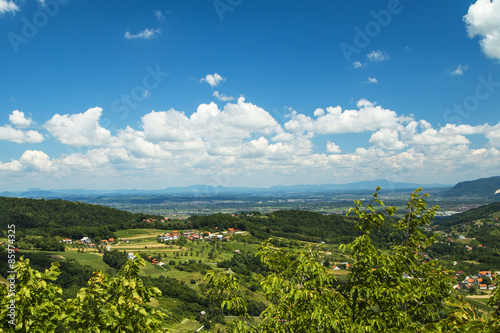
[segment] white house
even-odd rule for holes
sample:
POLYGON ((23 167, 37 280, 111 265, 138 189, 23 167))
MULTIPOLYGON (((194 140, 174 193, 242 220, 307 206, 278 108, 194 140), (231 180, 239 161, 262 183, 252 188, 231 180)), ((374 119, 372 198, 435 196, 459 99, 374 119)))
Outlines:
POLYGON ((88 243, 86 244, 92 243, 92 240, 88 237, 83 237, 80 241, 83 243, 88 243))

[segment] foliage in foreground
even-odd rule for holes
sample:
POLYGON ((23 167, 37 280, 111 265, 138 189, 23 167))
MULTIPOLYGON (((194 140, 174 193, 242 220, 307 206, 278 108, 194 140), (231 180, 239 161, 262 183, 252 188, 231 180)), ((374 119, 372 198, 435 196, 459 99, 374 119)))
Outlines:
POLYGON ((425 249, 434 242, 434 238, 428 238, 419 231, 420 227, 428 224, 438 207, 428 209, 424 197, 419 195, 420 189, 415 190, 408 203, 406 216, 396 226, 405 235, 386 253, 381 253, 373 246, 370 236, 372 229, 382 227, 386 215, 394 215, 395 208, 385 206, 377 197, 378 187, 372 201, 363 209, 362 202, 356 201, 354 207, 348 212, 357 215, 359 236, 349 244, 340 247, 354 262, 346 281, 343 285, 320 263, 318 253, 314 248, 291 253, 273 248, 269 242, 261 246, 257 255, 270 271, 261 284, 269 305, 261 315, 262 323, 251 327, 246 303, 238 294, 239 285, 234 275, 228 274, 219 277, 212 271, 206 277, 211 288, 211 299, 220 303, 222 308, 238 313, 241 318, 230 325, 229 331, 236 332, 465 332, 500 332, 500 289, 496 289, 488 304, 496 308, 496 312, 478 316, 465 301, 452 298, 452 285, 451 272, 445 272, 436 262, 425 260, 425 249), (377 202, 382 208, 377 210, 372 206, 377 202))
MULTIPOLYGON (((394 215, 394 207, 385 207, 375 191, 372 201, 364 208, 358 200, 350 212, 358 217, 358 237, 352 242, 341 247, 347 257, 354 261, 345 283, 339 283, 320 262, 318 250, 313 248, 296 252, 288 252, 274 247, 269 243, 261 245, 258 255, 267 269, 261 287, 270 304, 261 314, 262 322, 254 327, 250 325, 247 305, 238 292, 239 287, 235 275, 229 274, 218 277, 211 271, 207 276, 212 298, 223 308, 241 316, 227 328, 233 332, 477 332, 500 332, 500 289, 496 289, 488 304, 496 309, 493 313, 480 316, 466 303, 451 296, 452 278, 436 262, 425 260, 425 249, 435 241, 425 236, 418 230, 434 216, 437 207, 428 209, 424 197, 419 194, 420 189, 413 193, 408 203, 406 216, 396 226, 403 236, 388 251, 380 252, 372 243, 372 230, 380 228, 384 224, 386 215, 394 215), (374 203, 381 205, 380 210, 373 207, 374 203)), ((162 293, 158 288, 145 286, 139 275, 140 267, 146 263, 138 255, 135 260, 127 261, 115 278, 98 271, 94 273, 85 287, 80 290, 75 298, 63 300, 61 288, 52 283, 60 273, 59 264, 55 263, 43 273, 31 268, 27 259, 21 258, 12 269, 16 272, 15 296, 4 285, 0 285, 0 332, 164 332, 166 314, 146 304, 162 293), (9 324, 11 300, 15 300, 15 325, 9 324)))
POLYGON ((88 282, 86 288, 82 288, 74 299, 62 300, 62 288, 49 281, 54 281, 60 273, 59 264, 55 263, 43 273, 31 268, 29 264, 29 259, 22 258, 14 264, 14 269, 17 273, 15 277, 15 297, 4 285, 0 285, 0 332, 120 332, 163 332, 162 323, 167 316, 146 304, 154 297, 162 294, 156 287, 145 287, 142 281, 139 277, 140 267, 145 265, 144 260, 138 256, 133 260, 129 260, 115 277, 111 277, 99 271, 95 272, 88 282), (9 308, 12 300, 15 300, 15 318, 8 315, 12 313, 9 308))

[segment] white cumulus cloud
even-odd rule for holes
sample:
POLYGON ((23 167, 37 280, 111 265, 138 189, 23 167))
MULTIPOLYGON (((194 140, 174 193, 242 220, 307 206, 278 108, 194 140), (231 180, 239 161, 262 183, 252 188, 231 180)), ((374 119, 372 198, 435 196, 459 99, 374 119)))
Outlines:
POLYGON ((55 167, 50 159, 48 155, 41 151, 35 150, 26 150, 23 154, 19 160, 20 163, 30 169, 37 171, 42 171, 47 172, 54 171, 55 167))
POLYGON ((480 36, 480 44, 483 51, 488 57, 500 60, 500 1, 496 0, 478 0, 470 6, 468 12, 463 18, 470 38, 474 38, 476 36, 480 36))
POLYGON ((17 110, 13 110, 11 114, 9 116, 9 121, 10 121, 12 125, 23 128, 28 127, 32 124, 32 119, 30 118, 26 118, 24 112, 17 110))
POLYGON ((99 125, 99 120, 102 114, 102 108, 97 107, 86 110, 86 112, 69 115, 70 114, 61 115, 57 114, 44 124, 44 128, 53 136, 62 143, 68 145, 81 147, 86 146, 98 146, 108 144, 112 138, 110 133, 111 132, 99 125))
POLYGON ((230 96, 227 96, 223 94, 218 92, 219 91, 214 91, 213 94, 213 96, 217 98, 218 100, 225 101, 229 101, 234 100, 234 97, 230 96))
POLYGON ((42 134, 38 132, 33 130, 25 131, 18 129, 13 128, 9 125, 0 127, 0 140, 5 140, 17 143, 38 143, 43 142, 44 138, 42 134))
POLYGON ((404 148, 405 144, 399 140, 399 136, 397 131, 392 129, 381 129, 373 134, 370 139, 369 142, 373 144, 377 147, 390 150, 400 150, 404 148))
POLYGON ((384 52, 380 50, 374 50, 366 55, 369 60, 373 62, 380 62, 389 59, 389 57, 386 52, 384 52))
POLYGON ((340 147, 336 144, 332 142, 328 141, 327 144, 327 152, 332 153, 340 153, 341 151, 340 147))
POLYGON ((219 85, 220 83, 226 81, 224 80, 227 80, 217 73, 213 73, 215 74, 207 74, 205 77, 205 78, 200 79, 200 82, 207 82, 211 87, 215 87, 219 85))
POLYGON ((373 77, 374 78, 369 77, 367 80, 362 82, 362 84, 377 84, 378 82, 378 80, 377 79, 373 77))
POLYGON ((396 112, 377 106, 373 103, 363 99, 357 102, 359 110, 342 110, 341 106, 326 108, 327 113, 314 119, 308 116, 292 111, 291 118, 285 125, 285 129, 295 133, 300 133, 312 131, 318 134, 358 133, 366 131, 372 131, 384 128, 395 128, 400 121, 396 112))
POLYGON ((15 15, 15 12, 20 10, 19 6, 15 5, 17 4, 12 1, 2 0, 0 0, 0 15, 9 12, 15 15))

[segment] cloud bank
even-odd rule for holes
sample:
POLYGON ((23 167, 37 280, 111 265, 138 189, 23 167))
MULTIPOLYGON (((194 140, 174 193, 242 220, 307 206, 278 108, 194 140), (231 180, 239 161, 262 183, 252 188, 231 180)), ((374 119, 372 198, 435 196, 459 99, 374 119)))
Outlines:
POLYGON ((360 99, 354 109, 344 109, 340 106, 317 108, 310 116, 291 109, 281 123, 277 120, 282 118, 240 97, 237 101, 226 103, 221 109, 215 103, 201 104, 190 114, 180 110, 152 111, 143 115, 135 128, 128 126, 112 132, 101 124, 104 109, 96 107, 74 114, 55 114, 39 128, 44 134, 29 128, 35 122, 16 109, 9 116, 10 123, 0 128, 0 140, 34 144, 16 159, 0 162, 0 173, 2 179, 21 177, 35 181, 42 174, 54 184, 65 187, 86 185, 115 186, 124 180, 136 187, 152 187, 212 182, 223 177, 230 180, 232 185, 265 186, 281 183, 286 179, 304 183, 318 183, 341 182, 361 174, 363 179, 383 178, 398 181, 441 181, 444 174, 467 178, 480 173, 493 175, 500 167, 500 124, 464 125, 447 124, 436 128, 424 119, 417 119, 383 107, 365 99, 360 99), (44 136, 51 138, 67 149, 63 153, 45 152, 35 145, 43 141, 44 136), (349 136, 367 137, 358 147, 353 147, 349 136), (486 143, 481 147, 472 143, 475 136, 482 136, 486 143))

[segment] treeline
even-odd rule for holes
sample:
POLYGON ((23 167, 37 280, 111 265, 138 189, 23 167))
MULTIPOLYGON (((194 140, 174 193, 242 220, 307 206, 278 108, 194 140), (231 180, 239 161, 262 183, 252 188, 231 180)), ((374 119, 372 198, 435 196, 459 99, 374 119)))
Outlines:
MULTIPOLYGON (((272 213, 248 212, 234 215, 226 214, 216 214, 205 216, 192 216, 182 225, 176 225, 180 229, 187 228, 204 229, 213 231, 224 230, 231 228, 248 231, 258 239, 263 240, 274 237, 280 237, 289 239, 314 242, 343 243, 352 241, 359 234, 354 228, 356 219, 340 215, 325 215, 315 212, 300 210, 280 210, 272 213)), ((381 229, 373 233, 373 242, 380 246, 385 246, 403 236, 394 226, 396 221, 390 220, 381 229)))
POLYGON ((474 246, 472 251, 466 250, 463 244, 458 243, 438 242, 429 247, 428 254, 431 258, 445 258, 452 259, 455 261, 476 261, 481 263, 481 267, 476 267, 475 270, 491 270, 500 268, 500 254, 488 247, 480 247, 474 246))
POLYGON ((434 224, 441 230, 447 230, 454 226, 459 224, 476 220, 483 218, 491 217, 492 214, 500 211, 500 202, 495 202, 490 204, 474 208, 458 214, 453 215, 449 217, 435 219, 434 224))
POLYGON ((15 225, 17 238, 26 235, 36 235, 46 237, 55 236, 66 237, 77 239, 85 236, 105 238, 114 237, 117 230, 127 229, 134 225, 141 223, 144 218, 161 219, 161 217, 148 214, 126 212, 108 207, 77 202, 72 202, 59 199, 52 200, 0 197, 0 214, 2 218, 0 222, 0 230, 5 231, 8 225, 15 225))

